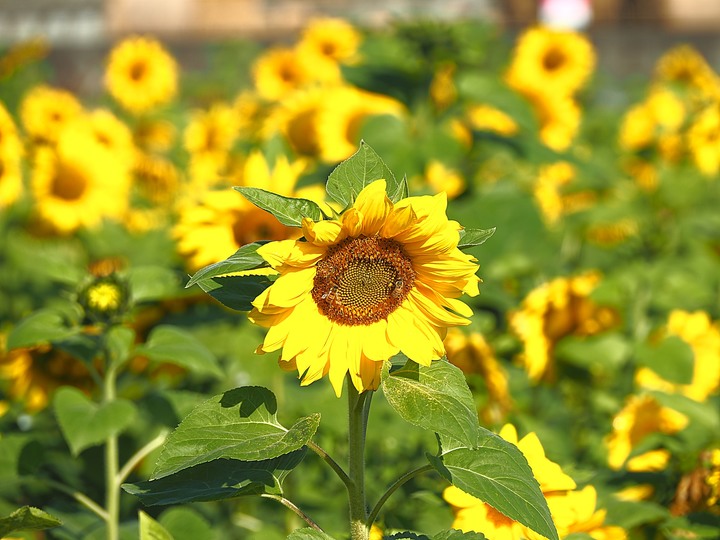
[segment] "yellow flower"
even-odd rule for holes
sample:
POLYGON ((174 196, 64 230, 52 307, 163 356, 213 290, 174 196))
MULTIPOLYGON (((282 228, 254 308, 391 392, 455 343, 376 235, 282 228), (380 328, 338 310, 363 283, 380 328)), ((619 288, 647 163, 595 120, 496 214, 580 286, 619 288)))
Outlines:
POLYGON ((179 188, 180 182, 178 170, 170 160, 150 154, 138 153, 135 162, 136 185, 139 189, 140 194, 154 205, 168 207, 175 201, 179 188))
POLYGON ((318 18, 310 21, 302 33, 301 38, 297 45, 298 53, 306 57, 313 66, 315 79, 325 82, 338 82, 342 79, 339 64, 350 63, 356 59, 358 50, 361 40, 361 35, 352 25, 343 19, 333 18, 318 18))
POLYGON ((105 84, 112 97, 124 108, 134 114, 140 114, 167 103, 174 97, 177 91, 178 68, 175 60, 157 40, 147 37, 134 36, 125 39, 112 49, 108 58, 105 76, 105 84))
POLYGON ((691 156, 699 170, 704 174, 709 176, 716 175, 720 169, 720 102, 716 102, 699 113, 690 126, 687 133, 688 145, 691 156))
POLYGON ((135 126, 133 135, 136 145, 143 150, 153 152, 166 152, 174 145, 177 134, 177 129, 170 121, 142 118, 135 126))
POLYGON ((236 115, 236 120, 238 132, 237 136, 244 140, 252 140, 257 138, 262 129, 262 123, 266 115, 265 106, 261 99, 255 92, 248 90, 244 90, 237 95, 232 105, 236 115))
MULTIPOLYGON (((260 240, 279 240, 289 238, 294 234, 294 230, 281 224, 271 215, 257 208, 240 195, 221 191, 207 191, 198 201, 188 201, 181 206, 179 220, 172 233, 178 240, 178 251, 188 259, 188 266, 192 269, 197 269, 227 257, 245 244, 260 240)), ((245 162, 241 181, 243 185, 268 190, 284 196, 304 196, 294 187, 305 166, 302 162, 290 163, 285 156, 278 157, 272 169, 260 151, 253 151, 245 162)))
MULTIPOLYGON (((552 517, 561 539, 573 533, 585 533, 596 540, 626 540, 627 532, 619 527, 605 525, 606 510, 597 508, 597 494, 594 486, 586 486, 585 488, 564 493, 553 493, 546 496, 552 517)), ((530 538, 540 540, 540 536, 529 531, 530 538)))
POLYGON ((457 90, 453 78, 456 68, 455 64, 449 63, 439 67, 436 71, 431 82, 429 90, 431 99, 436 108, 441 111, 450 106, 457 98, 457 90))
POLYGON ((612 309, 596 305, 589 296, 600 280, 598 273, 590 272, 579 276, 567 278, 561 277, 540 286, 530 292, 523 302, 519 310, 511 312, 509 316, 511 329, 523 342, 524 350, 519 359, 527 371, 531 380, 535 382, 544 377, 552 378, 554 374, 553 351, 556 343, 562 338, 570 335, 585 336, 594 335, 615 325, 617 321, 617 315, 612 309))
POLYGON ((382 529, 375 524, 374 523, 371 527, 369 535, 369 540, 383 540, 384 537, 382 529))
POLYGON ((81 227, 92 227, 98 225, 103 218, 120 219, 123 215, 128 205, 130 183, 129 164, 120 162, 117 157, 100 144, 82 124, 73 123, 61 132, 56 149, 39 148, 34 159, 31 181, 31 188, 35 201, 37 214, 42 221, 60 233, 70 233, 81 227))
POLYGON ((318 112, 316 128, 321 159, 326 162, 338 162, 351 156, 357 149, 360 139, 360 130, 364 121, 372 115, 391 115, 400 116, 405 110, 404 106, 398 101, 392 98, 351 87, 338 87, 328 91, 323 105, 318 112))
POLYGON ((269 328, 263 344, 257 349, 261 354, 282 349, 280 360, 297 369, 304 386, 327 375, 337 395, 341 394, 346 373, 358 391, 378 388, 382 362, 401 351, 409 358, 425 366, 446 354, 442 341, 447 327, 467 324, 471 309, 457 298, 463 294, 478 295, 477 263, 457 248, 460 225, 446 218, 446 195, 410 197, 394 204, 387 198, 385 180, 377 180, 362 190, 352 206, 337 219, 314 222, 306 217, 302 227, 305 241, 271 242, 257 251, 279 274, 275 282, 253 301, 254 310, 248 316, 254 323, 269 328))
MULTIPOLYGON (((634 448, 649 435, 656 433, 674 434, 684 428, 688 422, 688 417, 672 409, 663 406, 653 397, 648 395, 630 396, 623 409, 613 418, 613 431, 606 439, 606 445, 608 449, 608 464, 612 469, 617 470, 623 467, 634 448)), ((633 457, 632 470, 637 471, 658 470, 666 465, 669 455, 666 450, 656 450, 633 457)))
POLYGON ((717 325, 713 323, 707 313, 700 311, 692 313, 680 310, 673 310, 669 316, 667 327, 667 334, 678 337, 687 343, 692 349, 694 360, 693 374, 691 382, 686 384, 669 383, 648 367, 641 367, 636 374, 636 383, 645 388, 658 390, 669 393, 680 393, 701 403, 720 388, 720 330, 717 325))
POLYGON ((656 78, 662 82, 673 82, 683 84, 698 91, 705 98, 716 99, 720 97, 720 81, 715 73, 698 51, 689 45, 680 45, 671 49, 661 57, 656 66, 656 78))
POLYGON ((39 142, 54 144, 57 140, 58 135, 62 128, 67 122, 80 114, 82 110, 82 106, 75 96, 69 92, 43 85, 32 88, 24 97, 20 105, 20 117, 25 130, 31 138, 39 142))
POLYGON ((621 148, 632 151, 639 150, 649 147, 653 143, 655 135, 655 120, 650 109, 645 102, 629 108, 623 117, 620 128, 619 137, 619 143, 621 148))
POLYGON ((9 206, 17 200, 22 193, 23 187, 21 164, 23 152, 23 147, 14 122, 2 103, 0 101, 0 209, 9 206))
POLYGON ((512 61, 506 76, 507 83, 514 89, 527 96, 541 95, 554 97, 572 95, 584 85, 594 70, 595 64, 595 54, 592 44, 583 34, 540 27, 533 27, 523 32, 517 41, 512 61))
POLYGON ((105 109, 97 109, 88 113, 89 127, 96 141, 110 153, 116 157, 118 162, 127 166, 131 167, 135 164, 137 150, 133 139, 133 135, 128 126, 111 112, 105 109))
POLYGON ((570 163, 562 161, 541 167, 534 188, 534 197, 547 223, 554 226, 562 216, 585 209, 595 201, 595 195, 590 191, 578 191, 568 194, 565 189, 575 178, 576 170, 570 163))
POLYGON ((465 191, 466 185, 465 180, 460 173, 447 167, 441 162, 437 160, 431 160, 427 165, 425 173, 425 179, 427 183, 431 188, 433 193, 446 192, 448 199, 454 199, 465 191))
POLYGON ((481 411, 481 415, 488 423, 497 423, 511 407, 512 403, 509 391, 507 374, 497 359, 494 351, 481 334, 477 332, 473 332, 468 335, 456 328, 450 328, 444 341, 448 361, 459 368, 467 375, 476 373, 481 376, 486 386, 489 397, 488 402, 481 411))
POLYGON ((297 48, 281 47, 274 47, 263 53, 255 62, 252 69, 252 73, 255 87, 259 96, 267 100, 273 101, 280 100, 290 93, 306 85, 315 80, 311 63, 312 59, 306 55, 300 54, 297 48))
POLYGON ((266 119, 262 129, 264 137, 269 138, 279 132, 287 140, 295 153, 302 156, 317 157, 320 152, 320 145, 317 127, 319 111, 323 108, 327 97, 332 90, 318 86, 299 90, 292 93, 274 107, 266 119))
POLYGON ((558 96, 537 98, 533 100, 534 106, 540 122, 540 140, 548 147, 558 152, 567 150, 578 132, 581 120, 581 112, 579 107, 572 97, 558 96))
POLYGON ((190 154, 207 154, 222 158, 229 152, 238 135, 238 124, 236 112, 228 104, 216 103, 209 109, 205 111, 195 111, 189 123, 184 132, 184 147, 190 154))
POLYGON ((680 139, 679 132, 685 120, 686 114, 685 106, 680 98, 672 91, 661 86, 655 86, 644 102, 634 106, 627 111, 620 128, 619 143, 622 148, 633 151, 650 147, 653 143, 657 142, 662 155, 669 160, 673 160, 678 156, 680 139))
POLYGON ((517 134, 519 129, 517 123, 509 115, 497 108, 483 104, 479 104, 468 107, 466 114, 470 127, 475 130, 492 132, 507 137, 517 134))

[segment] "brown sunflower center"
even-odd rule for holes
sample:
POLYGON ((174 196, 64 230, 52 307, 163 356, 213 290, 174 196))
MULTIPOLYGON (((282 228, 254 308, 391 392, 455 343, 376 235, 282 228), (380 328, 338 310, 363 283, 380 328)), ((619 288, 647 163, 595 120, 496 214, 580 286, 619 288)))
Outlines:
POLYGON ((84 174, 72 166, 61 164, 58 168, 57 172, 54 177, 52 183, 51 191, 54 196, 68 201, 79 200, 83 195, 87 187, 87 180, 84 174))
POLYGON ((387 318, 404 300, 412 288, 416 275, 409 258, 399 243, 390 239, 361 236, 347 239, 329 249, 327 254, 317 265, 313 288, 311 294, 321 313, 334 322, 344 325, 368 325, 387 318))
POLYGON ((144 78, 147 71, 147 64, 142 60, 138 60, 131 65, 129 71, 129 76, 132 80, 137 82, 144 78))
POLYGON ((543 67, 548 71, 553 71, 559 69, 566 61, 566 57, 565 53, 561 50, 557 48, 552 48, 547 51, 543 57, 543 67))

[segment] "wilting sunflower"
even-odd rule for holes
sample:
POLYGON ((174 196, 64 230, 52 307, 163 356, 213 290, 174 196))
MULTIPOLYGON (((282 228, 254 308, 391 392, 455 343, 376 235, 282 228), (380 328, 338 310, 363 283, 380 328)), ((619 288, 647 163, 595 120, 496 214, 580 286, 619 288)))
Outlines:
POLYGON ((595 69, 595 52, 591 43, 583 34, 570 31, 557 30, 541 27, 534 27, 525 31, 517 41, 512 61, 506 76, 507 83, 517 91, 527 96, 570 96, 583 87, 595 69))
POLYGON ((255 87, 259 96, 270 101, 280 100, 290 93, 306 85, 315 80, 312 65, 312 59, 306 55, 300 54, 296 48, 280 47, 274 47, 263 53, 255 62, 252 69, 252 73, 255 87))
POLYGON ((457 299, 464 293, 474 296, 479 293, 476 260, 458 250, 460 224, 446 218, 446 194, 406 198, 394 205, 387 196, 385 180, 378 180, 363 188, 352 206, 337 219, 315 222, 306 218, 302 226, 305 241, 290 240, 266 244, 257 251, 279 274, 275 282, 255 299, 249 318, 255 323, 269 328, 263 344, 257 349, 261 354, 282 349, 280 361, 297 370, 304 386, 327 375, 337 395, 341 395, 343 382, 347 373, 358 391, 378 388, 382 363, 399 352, 424 366, 446 354, 442 341, 447 327, 469 324, 470 307, 457 299))
POLYGON ((82 106, 75 96, 69 92, 57 88, 41 85, 34 87, 24 96, 20 105, 20 118, 25 130, 30 137, 37 142, 54 144, 57 140, 58 135, 62 128, 68 121, 81 114, 82 106))
POLYGON ((135 114, 143 113, 168 102, 175 96, 177 90, 178 68, 175 60, 157 40, 144 37, 130 37, 117 44, 110 53, 105 74, 105 84, 112 97, 125 109, 135 114))
POLYGON ((0 208, 7 207, 17 200, 21 193, 23 187, 22 183, 21 162, 23 151, 23 147, 14 122, 2 103, 0 101, 0 208))
POLYGON ((338 82, 342 79, 339 64, 349 63, 356 59, 357 53, 361 40, 361 35, 352 25, 343 19, 333 18, 319 18, 310 21, 302 33, 301 38, 297 45, 298 53, 309 60, 314 69, 314 78, 324 82, 338 82))

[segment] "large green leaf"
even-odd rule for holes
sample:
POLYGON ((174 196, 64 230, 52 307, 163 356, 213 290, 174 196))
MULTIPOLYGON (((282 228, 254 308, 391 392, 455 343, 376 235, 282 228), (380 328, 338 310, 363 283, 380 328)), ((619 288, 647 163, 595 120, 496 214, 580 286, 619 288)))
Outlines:
POLYGON ((383 392, 392 408, 405 420, 412 424, 459 440, 469 447, 474 447, 480 442, 478 417, 472 394, 461 370, 446 361, 437 361, 426 367, 409 360, 403 367, 390 373, 385 369, 383 373, 383 392))
POLYGON ((455 486, 488 504, 503 514, 551 540, 558 540, 558 534, 550 514, 546 500, 525 457, 517 447, 485 429, 479 428, 483 435, 481 442, 476 448, 469 448, 451 439, 441 437, 442 451, 441 456, 428 456, 429 461, 438 472, 455 486))
POLYGON ((287 536, 287 540, 334 540, 334 538, 323 532, 309 527, 298 529, 292 532, 287 536))
POLYGON ((327 193, 337 202, 347 207, 353 203, 362 189, 376 180, 385 179, 387 186, 386 190, 389 198, 395 203, 408 195, 407 179, 397 180, 392 172, 385 164, 378 154, 362 140, 358 151, 349 158, 338 165, 329 176, 326 187, 327 193))
POLYGON ((464 229, 460 230, 460 239, 457 247, 460 249, 465 249, 471 247, 477 246, 482 244, 494 234, 497 228, 492 228, 490 229, 464 229))
POLYGON ((160 325, 152 330, 145 344, 137 346, 134 352, 145 356, 154 361, 171 363, 185 368, 199 374, 204 374, 222 377, 223 373, 219 366, 215 357, 210 350, 193 336, 181 328, 168 325, 160 325))
POLYGON ((217 540, 218 536, 213 529, 213 524, 208 521, 205 517, 193 508, 188 506, 182 507, 172 507, 167 509, 158 517, 158 521, 168 532, 172 534, 174 540, 217 540))
POLYGON ((243 271, 256 269, 263 267, 269 267, 269 265, 261 256, 257 254, 257 249, 266 242, 255 242, 241 247, 235 253, 225 260, 212 264, 201 269, 193 275, 186 285, 187 288, 201 281, 216 277, 243 271))
POLYGON ((140 540, 174 540, 172 535, 159 523, 147 514, 141 511, 139 513, 139 536, 140 540))
POLYGON ((16 531, 41 530, 56 527, 62 525, 61 521, 49 514, 37 508, 28 506, 23 506, 8 516, 0 518, 0 538, 3 538, 16 531))
POLYGON ((237 276, 217 277, 198 282, 198 285, 207 293, 227 307, 239 311, 250 311, 252 308, 252 301, 263 291, 273 283, 267 276, 251 276, 237 276))
POLYGON ((190 467, 222 458, 255 461, 265 460, 289 453, 302 447, 312 438, 319 424, 320 414, 315 414, 299 419, 289 430, 282 426, 276 419, 277 402, 274 395, 267 388, 249 386, 234 389, 213 397, 194 409, 168 438, 157 461, 153 479, 165 477, 190 467))
POLYGON ((120 433, 132 423, 136 415, 136 409, 133 403, 127 400, 119 399, 103 404, 94 403, 78 389, 71 387, 61 387, 55 394, 53 401, 54 409, 62 432, 70 448, 73 455, 77 455, 85 448, 101 443, 109 437, 120 433))
POLYGON ((180 280, 176 272, 166 267, 160 266, 149 266, 142 266, 132 267, 127 270, 127 276, 131 295, 134 302, 144 302, 167 298, 171 298, 177 295, 180 288, 180 280))
POLYGON ((651 369, 664 379, 677 384, 688 384, 692 381, 694 369, 694 354, 692 348, 684 341, 676 336, 669 336, 655 345, 640 344, 636 350, 636 357, 638 363, 651 369))
POLYGON ((7 349, 10 350, 22 347, 26 347, 50 342, 67 338, 76 333, 76 330, 68 327, 65 318, 63 314, 51 309, 42 309, 32 314, 24 319, 9 333, 7 341, 7 349))
POLYGON ((301 227, 303 218, 307 217, 315 221, 319 221, 323 219, 323 214, 319 206, 314 202, 306 199, 285 197, 259 188, 237 186, 233 188, 239 192, 250 202, 256 206, 270 213, 277 218, 279 222, 286 226, 297 227, 301 227))
POLYGON ((481 533, 472 531, 466 532, 454 529, 450 529, 436 534, 432 538, 432 540, 486 540, 486 537, 481 533))
POLYGON ((137 496, 144 505, 170 505, 201 501, 212 501, 248 495, 266 494, 282 494, 281 484, 284 479, 303 459, 307 449, 302 449, 271 459, 253 462, 228 459, 220 459, 182 470, 175 474, 158 479, 132 484, 123 484, 122 488, 129 493, 137 496))

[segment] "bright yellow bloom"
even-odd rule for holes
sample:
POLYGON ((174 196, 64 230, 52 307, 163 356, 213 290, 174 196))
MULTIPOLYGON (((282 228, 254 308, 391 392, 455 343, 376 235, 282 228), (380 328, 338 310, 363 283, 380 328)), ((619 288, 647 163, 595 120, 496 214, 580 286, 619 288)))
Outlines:
POLYGON ((720 170, 720 102, 716 102, 699 113, 690 126, 687 133, 688 145, 691 156, 699 170, 704 174, 710 176, 716 175, 720 170))
POLYGON ((656 78, 662 82, 673 82, 683 84, 699 92, 703 98, 716 99, 720 97, 720 80, 713 70, 699 52, 690 45, 680 45, 671 49, 661 57, 656 66, 656 78))
MULTIPOLYGON (((227 257, 243 245, 260 240, 279 240, 292 237, 295 230, 281 224, 271 215, 254 206, 238 193, 229 193, 225 190, 205 192, 198 201, 188 201, 181 207, 179 220, 172 233, 178 240, 178 251, 187 258, 190 269, 197 269, 227 257)), ((239 184, 259 188, 285 196, 303 196, 313 198, 312 193, 303 193, 296 190, 295 185, 306 165, 302 162, 289 162, 285 156, 278 157, 272 169, 260 151, 255 151, 246 159, 239 184)))
POLYGON ((110 52, 105 75, 105 84, 112 97, 124 108, 134 114, 140 114, 167 103, 176 95, 178 82, 178 68, 175 60, 159 42, 152 38, 135 36, 127 38, 115 46, 110 52))
POLYGON ((476 260, 458 250, 460 224, 446 218, 446 195, 409 197, 393 205, 386 193, 386 181, 377 179, 362 190, 352 206, 337 219, 315 222, 306 218, 301 227, 306 241, 271 242, 257 251, 279 274, 275 282, 253 301, 254 310, 248 316, 253 322, 270 329, 257 352, 264 353, 282 350, 280 360, 297 369, 304 386, 327 375, 337 395, 341 395, 343 382, 347 373, 358 391, 378 388, 382 363, 399 352, 424 366, 446 354, 442 341, 447 327, 467 324, 471 309, 457 298, 464 293, 474 296, 479 293, 476 260))
MULTIPOLYGON (((653 397, 648 395, 630 396, 625 406, 613 419, 613 430, 606 440, 606 444, 608 448, 608 464, 612 469, 617 470, 623 466, 634 448, 647 436, 654 433, 674 434, 684 428, 688 422, 688 417, 672 409, 663 406, 653 397)), ((633 457, 632 470, 637 471, 657 470, 665 467, 668 457, 667 450, 655 450, 633 457)))
POLYGON ((596 334, 617 324, 617 315, 612 309, 596 305, 590 296, 601 278, 597 273, 591 272, 579 276, 567 278, 561 277, 537 287, 529 293, 518 310, 510 313, 509 318, 512 330, 523 341, 524 349, 520 359, 531 380, 537 381, 544 377, 552 378, 554 374, 553 352, 556 342, 568 335, 587 336, 596 334))
POLYGON ((236 120, 238 132, 237 137, 244 140, 253 140, 258 138, 262 129, 262 123, 266 115, 265 105, 261 99, 255 92, 248 90, 244 90, 237 95, 232 105, 236 115, 236 120))
POLYGON ((131 167, 135 164, 137 150, 133 138, 133 134, 127 125, 108 110, 104 109, 97 109, 88 113, 87 118, 89 124, 89 128, 97 142, 108 152, 116 157, 117 161, 127 167, 131 167))
POLYGON ((302 33, 301 38, 297 45, 298 53, 306 57, 313 67, 315 79, 325 82, 339 82, 342 78, 339 65, 353 62, 357 57, 358 48, 361 42, 361 35, 352 25, 343 19, 333 18, 318 18, 310 21, 302 33))
POLYGON ((670 313, 667 328, 667 334, 678 337, 684 341, 692 348, 694 363, 692 379, 689 384, 677 384, 666 381, 648 367, 641 367, 636 374, 636 381, 640 386, 669 393, 680 393, 701 403, 720 388, 720 330, 717 324, 713 323, 707 313, 700 311, 692 313, 680 310, 674 310, 670 313))
POLYGON ((110 283, 100 283, 88 290, 88 304, 93 308, 99 311, 114 310, 118 307, 122 299, 120 290, 117 287, 110 283))
POLYGON ((471 128, 475 130, 492 132, 504 136, 513 136, 519 131, 519 127, 513 118, 499 109, 488 105, 480 104, 469 107, 466 113, 467 120, 471 128))
POLYGON ((43 85, 32 88, 23 98, 20 107, 20 118, 27 134, 36 141, 44 143, 55 143, 61 130, 67 122, 80 114, 82 110, 82 106, 75 96, 69 92, 43 85))
POLYGON ((2 103, 0 101, 0 209, 9 206, 17 200, 22 193, 23 187, 21 164, 23 153, 23 147, 14 122, 2 103))
POLYGON ((193 112, 191 119, 184 132, 184 147, 191 154, 207 154, 222 159, 229 152, 238 135, 238 119, 235 110, 227 104, 216 103, 207 110, 193 112))
POLYGON ((507 83, 514 89, 527 96, 536 96, 540 95, 552 97, 570 96, 583 87, 595 68, 595 53, 591 43, 583 34, 540 27, 533 27, 525 31, 518 39, 510 67, 506 75, 507 83))
MULTIPOLYGON (((561 539, 573 533, 585 533, 596 540, 626 540, 627 532, 620 527, 604 525, 607 510, 597 509, 597 492, 593 486, 586 486, 585 488, 564 493, 553 493, 546 496, 552 517, 561 539)), ((538 540, 543 537, 529 531, 531 540, 538 540)))
POLYGON ((655 134, 655 120, 650 109, 645 103, 641 103, 632 107, 626 111, 621 123, 619 135, 619 143, 621 148, 632 151, 639 150, 649 147, 654 140, 655 134))
POLYGON ((293 92, 275 106, 266 119, 262 130, 265 138, 270 138, 278 132, 287 140, 295 153, 302 156, 317 157, 320 152, 320 145, 318 131, 318 116, 325 104, 328 94, 333 91, 324 87, 314 86, 293 92))
POLYGON ((682 101, 674 92, 661 86, 655 86, 643 103, 634 106, 628 110, 621 125, 619 139, 620 146, 628 151, 641 150, 648 147, 657 142, 664 157, 669 160, 676 158, 678 154, 679 133, 686 116, 686 108, 682 101))
POLYGON ((437 160, 432 160, 426 165, 425 176, 425 180, 432 190, 433 193, 446 192, 448 199, 454 199, 465 191, 466 185, 465 179, 458 171, 448 168, 441 162, 437 160))
POLYGON ((274 47, 263 53, 255 62, 252 69, 253 78, 256 90, 260 97, 272 101, 280 100, 292 92, 305 86, 315 80, 310 57, 299 53, 296 48, 280 47, 274 47))
POLYGON ((566 192, 566 188, 575 179, 576 169, 572 164, 563 161, 541 167, 533 190, 535 199, 547 223, 554 226, 562 216, 585 209, 595 201, 595 196, 592 192, 586 191, 566 192))
POLYGON ((543 144, 556 151, 560 152, 568 149, 579 129, 581 120, 581 112, 579 107, 572 97, 560 96, 543 97, 533 99, 533 103, 540 122, 540 129, 539 136, 543 144))
POLYGON ((143 197, 157 206, 169 208, 176 199, 179 190, 180 182, 179 173, 172 161, 150 154, 138 153, 135 162, 136 186, 143 197))

